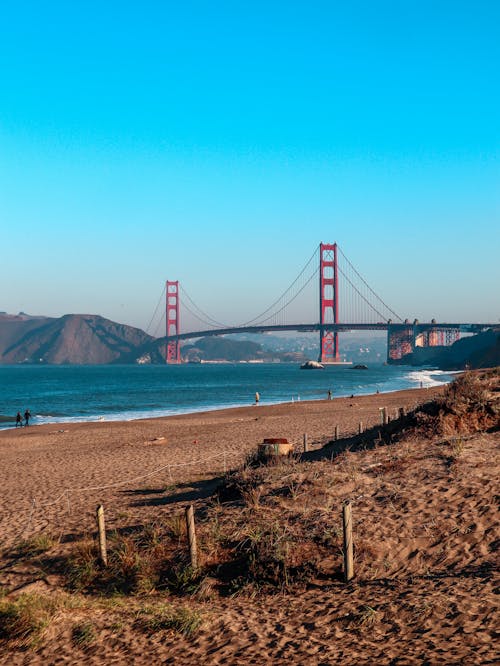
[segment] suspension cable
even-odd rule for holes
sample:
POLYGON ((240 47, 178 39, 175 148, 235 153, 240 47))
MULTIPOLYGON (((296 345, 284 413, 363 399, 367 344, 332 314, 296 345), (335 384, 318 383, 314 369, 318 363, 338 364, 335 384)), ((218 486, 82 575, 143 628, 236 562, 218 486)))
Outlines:
POLYGON ((292 303, 308 285, 317 275, 320 267, 317 267, 308 279, 295 295, 286 303, 282 307, 267 318, 260 321, 261 324, 276 316, 292 303))
POLYGON ((389 307, 374 291, 359 273, 351 263, 339 246, 337 246, 340 253, 344 259, 357 276, 363 283, 368 289, 388 311, 398 319, 402 322, 402 318, 389 307))
POLYGON ((200 321, 207 324, 211 326, 215 325, 221 328, 229 328, 229 326, 220 322, 216 320, 206 313, 200 308, 197 305, 182 286, 183 285, 179 285, 181 293, 186 296, 189 301, 192 305, 205 319, 201 318, 192 311, 189 307, 184 304, 184 307, 194 316, 200 321))
MULTIPOLYGON (((214 328, 214 324, 209 321, 204 319, 201 317, 192 309, 185 303, 183 303, 183 308, 188 312, 198 321, 202 323, 210 328, 214 328)), ((222 324, 217 324, 222 328, 228 328, 229 326, 222 324)))
POLYGON ((201 309, 193 300, 184 288, 180 284, 180 289, 182 293, 192 305, 203 317, 195 312, 183 301, 183 306, 194 318, 210 327, 217 326, 224 328, 235 328, 247 326, 258 320, 262 323, 276 316, 295 300, 299 295, 317 274, 319 266, 315 268, 312 274, 306 281, 302 287, 283 305, 277 310, 264 319, 261 318, 275 307, 291 290, 297 283, 307 270, 317 253, 317 247, 296 278, 274 303, 256 317, 244 323, 237 326, 231 326, 222 323, 216 320, 201 309))
POLYGON ((164 312, 157 325, 154 332, 153 337, 158 337, 157 335, 158 331, 162 325, 163 324, 165 323, 166 315, 166 313, 164 312))
POLYGON ((166 285, 165 285, 162 292, 157 305, 156 307, 149 323, 145 330, 146 332, 147 333, 153 321, 156 316, 158 309, 164 297, 165 292, 166 288, 166 285))
MULTIPOLYGON (((280 302, 285 296, 295 285, 302 276, 316 255, 319 246, 317 246, 314 251, 312 255, 298 275, 297 277, 281 295, 276 301, 265 310, 257 316, 250 320, 240 325, 242 327, 250 325, 254 322, 258 321, 280 302)), ((273 316, 279 312, 281 312, 283 308, 282 308, 272 315, 262 321, 267 321, 273 316)), ((290 303, 297 296, 295 296, 288 302, 290 303)), ((312 279, 310 277, 306 284, 312 279)), ((303 286, 302 288, 298 293, 303 290, 303 286)))
POLYGON ((357 288, 349 278, 342 270, 339 266, 338 270, 349 284, 351 285, 354 290, 369 307, 380 316, 384 320, 386 316, 376 309, 368 300, 357 288))
MULTIPOLYGON (((182 302, 185 309, 197 320, 210 328, 233 328, 246 327, 256 322, 265 323, 285 310, 303 291, 317 275, 319 270, 319 262, 305 282, 289 300, 272 313, 273 308, 279 305, 303 277, 312 262, 317 255, 317 246, 313 253, 293 282, 285 290, 271 305, 258 315, 250 320, 237 326, 230 326, 215 319, 202 310, 193 300, 183 287, 178 285, 184 297, 182 302), (191 304, 192 308, 186 303, 186 299, 191 304)), ((346 264, 378 302, 397 319, 402 322, 402 318, 381 299, 354 267, 339 247, 340 253, 346 264)), ((339 272, 363 301, 367 304, 370 309, 383 319, 387 316, 380 312, 357 287, 342 269, 338 266, 339 272)), ((150 328, 166 291, 165 285, 146 332, 150 328)), ((164 319, 163 316, 156 328, 155 334, 164 319)))

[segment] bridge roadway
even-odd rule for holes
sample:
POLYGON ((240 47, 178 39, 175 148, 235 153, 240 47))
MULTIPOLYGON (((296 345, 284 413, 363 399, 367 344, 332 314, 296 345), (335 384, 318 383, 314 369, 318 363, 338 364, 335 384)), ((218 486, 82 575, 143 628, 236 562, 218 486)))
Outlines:
MULTIPOLYGON (((477 333, 496 326, 495 324, 469 323, 408 322, 348 323, 327 324, 322 327, 327 331, 337 332, 380 330, 389 330, 396 331, 414 327, 418 333, 428 330, 458 329, 462 332, 477 333)), ((319 332, 321 328, 319 323, 306 324, 264 325, 234 327, 183 333, 156 341, 177 340, 185 340, 213 336, 217 336, 241 333, 257 333, 293 331, 298 332, 319 332)))

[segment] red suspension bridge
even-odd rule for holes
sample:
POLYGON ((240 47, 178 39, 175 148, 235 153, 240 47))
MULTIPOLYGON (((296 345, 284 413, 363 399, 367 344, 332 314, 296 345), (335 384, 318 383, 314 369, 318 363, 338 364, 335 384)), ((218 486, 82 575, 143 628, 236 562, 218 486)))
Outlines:
POLYGON ((381 299, 358 272, 343 253, 338 245, 321 243, 290 286, 265 310, 252 319, 238 325, 224 324, 202 311, 177 281, 167 281, 160 302, 166 298, 165 318, 166 336, 156 342, 166 346, 166 363, 181 363, 181 341, 210 336, 219 336, 240 333, 259 333, 279 331, 319 332, 319 361, 328 364, 342 363, 339 348, 339 333, 351 331, 387 331, 387 361, 395 364, 417 347, 449 346, 459 339, 461 332, 477 333, 490 328, 493 324, 463 323, 452 323, 424 322, 404 320, 381 299), (307 321, 296 322, 296 312, 300 312, 307 321), (181 322, 188 322, 184 331, 181 330, 181 322))

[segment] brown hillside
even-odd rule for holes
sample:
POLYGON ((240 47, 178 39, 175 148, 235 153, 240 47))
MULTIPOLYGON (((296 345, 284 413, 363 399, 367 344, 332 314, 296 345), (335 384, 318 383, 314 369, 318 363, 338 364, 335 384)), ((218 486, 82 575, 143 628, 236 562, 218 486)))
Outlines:
POLYGON ((1 360, 5 350, 16 344, 26 336, 29 332, 51 323, 55 319, 47 317, 32 317, 25 315, 16 315, 0 314, 0 362, 4 362, 1 360))
POLYGON ((4 349, 1 359, 1 363, 93 364, 102 364, 118 362, 124 358, 128 361, 135 360, 134 351, 141 346, 150 342, 154 339, 139 329, 111 321, 97 315, 66 315, 58 319, 44 321, 41 325, 26 332, 21 339, 14 342, 4 349))

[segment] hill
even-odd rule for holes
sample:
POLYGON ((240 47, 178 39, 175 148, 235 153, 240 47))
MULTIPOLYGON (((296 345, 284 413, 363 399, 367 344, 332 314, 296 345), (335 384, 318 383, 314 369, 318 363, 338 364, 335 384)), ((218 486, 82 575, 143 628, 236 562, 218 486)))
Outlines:
POLYGON ((263 358, 262 346, 257 343, 249 341, 240 341, 220 336, 222 337, 209 337, 198 340, 195 345, 185 345, 182 349, 182 355, 189 360, 211 360, 242 361, 263 358))
MULTIPOLYGON (((97 315, 83 315, 69 314, 57 319, 47 318, 36 318, 25 316, 14 317, 6 315, 0 316, 0 363, 5 364, 32 363, 55 364, 102 364, 137 361, 137 350, 147 344, 151 343, 154 339, 139 329, 114 322, 97 315)), ((152 352, 155 361, 160 359, 159 352, 152 352)))
MULTIPOLYGON (((67 314, 60 318, 36 317, 24 314, 14 315, 0 313, 0 364, 99 364, 122 363, 164 363, 164 343, 136 328, 109 320, 97 315, 67 314)), ((224 337, 216 338, 209 337, 197 341, 195 345, 183 345, 182 354, 187 360, 221 360, 233 362, 263 358, 262 345, 249 341, 240 341, 224 337)))
POLYGON ((48 317, 40 317, 27 315, 23 313, 16 315, 12 315, 5 313, 0 313, 0 363, 2 354, 5 350, 14 345, 23 338, 26 334, 35 329, 51 323, 55 319, 48 317))

